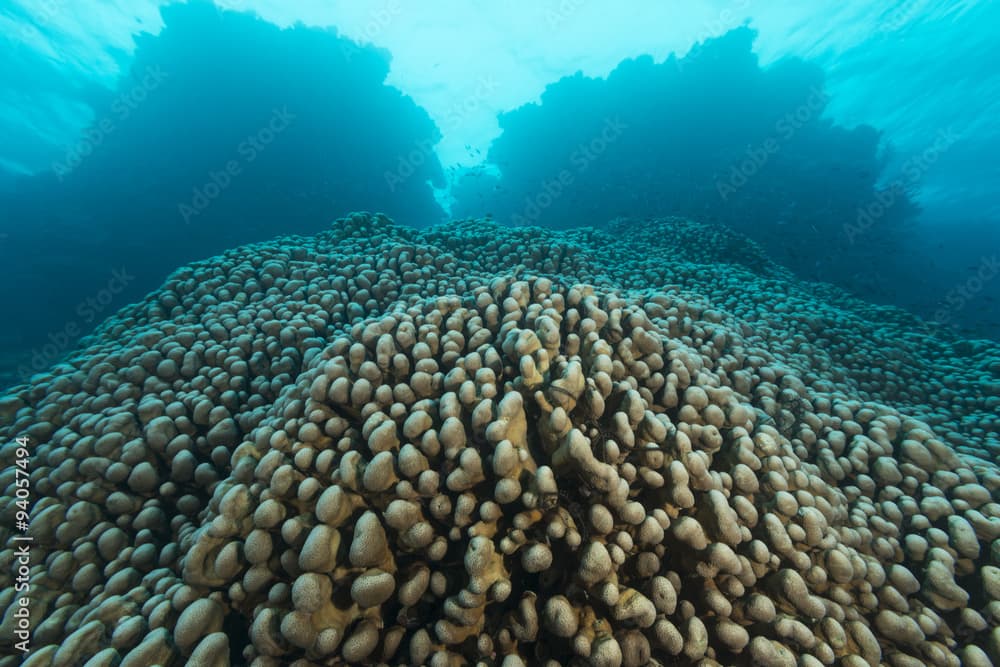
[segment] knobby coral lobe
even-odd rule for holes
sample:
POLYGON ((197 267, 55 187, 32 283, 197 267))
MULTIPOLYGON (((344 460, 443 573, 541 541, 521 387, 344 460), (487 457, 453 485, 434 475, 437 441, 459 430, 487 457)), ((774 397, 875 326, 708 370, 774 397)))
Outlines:
MULTIPOLYGON (((1000 588, 995 542, 1000 536, 999 476, 993 463, 996 397, 981 389, 1000 355, 913 333, 906 315, 877 312, 832 290, 820 300, 774 265, 711 264, 714 251, 735 242, 728 232, 677 219, 639 224, 628 241, 596 233, 506 230, 471 221, 420 231, 396 226, 380 216, 356 214, 322 235, 248 246, 177 271, 159 291, 105 323, 90 347, 2 399, 3 435, 27 433, 32 439, 33 535, 39 550, 30 575, 35 626, 29 664, 74 663, 93 657, 123 664, 225 664, 232 658, 254 664, 542 664, 872 664, 986 664, 1000 642, 993 627, 1000 588), (968 398, 957 412, 943 386, 968 398)), ((15 604, 8 591, 0 636, 9 637, 15 604)), ((5 527, 4 563, 13 559, 12 533, 5 527)), ((0 512, 13 513, 8 492, 0 512)))

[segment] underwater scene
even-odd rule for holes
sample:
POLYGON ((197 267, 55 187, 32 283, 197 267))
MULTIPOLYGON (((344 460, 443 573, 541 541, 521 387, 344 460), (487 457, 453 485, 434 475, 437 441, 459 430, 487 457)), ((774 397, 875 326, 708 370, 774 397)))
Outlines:
POLYGON ((758 0, 515 0, 499 3, 452 0, 0 0, 0 667, 427 665, 433 667, 599 666, 978 667, 1000 664, 1000 134, 999 3, 989 0, 816 0, 799 4, 758 0))

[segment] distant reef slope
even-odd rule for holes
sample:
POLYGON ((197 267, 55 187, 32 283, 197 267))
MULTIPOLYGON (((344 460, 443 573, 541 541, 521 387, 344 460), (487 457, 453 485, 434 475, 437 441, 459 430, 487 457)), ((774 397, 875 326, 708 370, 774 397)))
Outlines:
MULTIPOLYGON (((995 344, 945 340, 902 311, 863 304, 832 287, 798 281, 736 233, 680 219, 618 222, 603 230, 550 231, 471 220, 417 230, 376 215, 353 214, 324 233, 245 246, 179 269, 156 291, 104 322, 83 350, 0 398, 2 567, 3 641, 15 636, 18 517, 18 461, 29 476, 31 560, 26 572, 32 636, 28 664, 80 664, 97 655, 102 664, 562 664, 875 664, 986 665, 998 644, 994 610, 1000 600, 998 474, 1000 351, 995 344)), ((18 655, 0 657, 0 667, 20 663, 18 655)))

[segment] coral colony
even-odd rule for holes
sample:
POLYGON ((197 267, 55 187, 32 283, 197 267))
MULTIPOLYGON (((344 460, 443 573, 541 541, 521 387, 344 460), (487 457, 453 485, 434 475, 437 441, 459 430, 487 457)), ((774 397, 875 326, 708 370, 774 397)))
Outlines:
POLYGON ((999 354, 995 345, 952 342, 923 334, 904 311, 867 305, 832 287, 801 283, 737 233, 676 218, 560 232, 471 220, 417 230, 369 214, 353 214, 322 234, 245 246, 177 270, 160 289, 110 318, 68 359, 0 398, 0 435, 15 445, 3 447, 4 575, 2 637, 30 624, 30 653, 0 656, 0 665, 507 665, 987 665, 1000 644, 1000 515, 997 455, 999 354), (21 487, 35 500, 30 525, 15 526, 21 487))

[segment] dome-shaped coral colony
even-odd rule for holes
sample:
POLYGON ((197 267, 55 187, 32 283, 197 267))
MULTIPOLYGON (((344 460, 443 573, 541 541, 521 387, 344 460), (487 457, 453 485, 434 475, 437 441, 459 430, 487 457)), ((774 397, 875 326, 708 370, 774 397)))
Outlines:
MULTIPOLYGON (((633 223, 605 232, 507 229, 480 220, 415 231, 380 217, 356 214, 314 238, 293 237, 251 246, 181 269, 159 290, 105 323, 83 351, 0 401, 1 435, 32 437, 32 650, 25 664, 88 665, 358 664, 831 665, 987 665, 1000 649, 1000 510, 996 467, 1000 358, 997 348, 932 338, 901 312, 868 306, 827 287, 799 283, 766 261, 751 243, 725 231, 680 220, 633 223), (710 263, 738 255, 740 264, 710 263)), ((14 628, 13 447, 3 451, 3 639, 14 628)))

